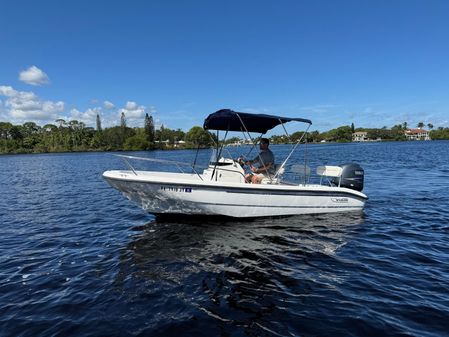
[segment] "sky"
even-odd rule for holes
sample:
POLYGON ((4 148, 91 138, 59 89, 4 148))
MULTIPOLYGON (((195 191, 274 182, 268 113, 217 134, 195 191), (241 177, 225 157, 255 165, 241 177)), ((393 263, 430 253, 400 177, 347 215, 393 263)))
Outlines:
POLYGON ((389 127, 406 121, 412 126, 422 122, 449 128, 449 1, 424 0, 326 1, 276 0, 216 1, 211 0, 95 1, 40 1, 4 0, 0 6, 0 120, 17 124, 30 121, 43 125, 59 118, 82 121, 89 126, 94 126, 97 113, 101 116, 103 127, 118 125, 123 111, 130 126, 142 126, 145 113, 152 115, 157 125, 188 130, 193 126, 202 124, 208 114, 223 108, 242 111, 312 119, 312 130, 322 131, 353 123, 358 127, 389 127))

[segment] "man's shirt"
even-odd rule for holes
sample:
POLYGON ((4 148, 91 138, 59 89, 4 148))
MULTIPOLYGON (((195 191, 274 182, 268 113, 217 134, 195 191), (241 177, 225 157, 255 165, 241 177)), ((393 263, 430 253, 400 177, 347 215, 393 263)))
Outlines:
MULTIPOLYGON (((268 171, 271 174, 275 174, 274 161, 275 160, 274 155, 270 149, 265 150, 267 151, 262 151, 251 161, 254 163, 259 163, 258 168, 272 164, 268 171)), ((265 171, 261 173, 266 173, 265 171)))

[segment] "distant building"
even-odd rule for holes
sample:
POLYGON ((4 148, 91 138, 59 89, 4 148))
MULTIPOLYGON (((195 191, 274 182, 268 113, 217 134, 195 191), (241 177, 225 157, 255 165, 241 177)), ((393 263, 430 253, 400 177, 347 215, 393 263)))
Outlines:
POLYGON ((404 133, 408 141, 409 140, 431 140, 430 136, 430 132, 421 128, 417 128, 419 129, 410 129, 405 131, 404 133))
POLYGON ((352 141, 355 142, 362 142, 369 141, 369 139, 367 135, 369 133, 361 131, 360 131, 358 132, 354 132, 352 135, 352 141))
POLYGON ((236 141, 232 143, 227 144, 226 146, 230 146, 232 147, 236 146, 253 145, 252 141, 249 139, 245 139, 247 140, 242 140, 236 141))
POLYGON ((174 146, 175 148, 184 146, 186 142, 183 140, 176 140, 174 144, 174 146))

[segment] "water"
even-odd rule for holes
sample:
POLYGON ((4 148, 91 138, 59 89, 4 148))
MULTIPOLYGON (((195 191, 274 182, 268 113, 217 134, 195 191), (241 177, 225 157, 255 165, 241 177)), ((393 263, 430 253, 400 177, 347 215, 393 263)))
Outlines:
MULTIPOLYGON (((331 144, 309 146, 309 165, 334 164, 355 160, 362 165, 366 173, 365 193, 370 197, 363 214, 304 216, 250 221, 184 220, 158 222, 124 198, 101 179, 104 170, 124 167, 122 161, 108 153, 94 153, 0 156, 0 336, 218 336, 305 336, 318 335, 367 336, 390 335, 441 336, 449 334, 449 142, 403 142, 405 143, 331 144)), ((167 151, 148 154, 159 158, 193 160, 194 151, 167 151)), ((285 147, 272 146, 278 158, 287 153, 285 147)), ((209 154, 202 151, 199 160, 204 160, 209 154)))

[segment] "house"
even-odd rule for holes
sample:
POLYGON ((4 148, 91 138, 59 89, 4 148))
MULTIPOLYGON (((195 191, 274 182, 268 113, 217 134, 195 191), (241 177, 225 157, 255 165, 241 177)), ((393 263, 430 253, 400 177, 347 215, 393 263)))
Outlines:
POLYGON ((175 140, 174 147, 176 148, 184 146, 186 142, 183 140, 175 140))
POLYGON ((430 132, 421 128, 417 128, 419 129, 410 129, 405 131, 404 133, 408 141, 409 140, 431 140, 430 136, 430 132))
POLYGON ((357 131, 359 132, 354 132, 352 135, 352 141, 355 142, 362 142, 369 141, 367 134, 369 133, 362 131, 357 131))

